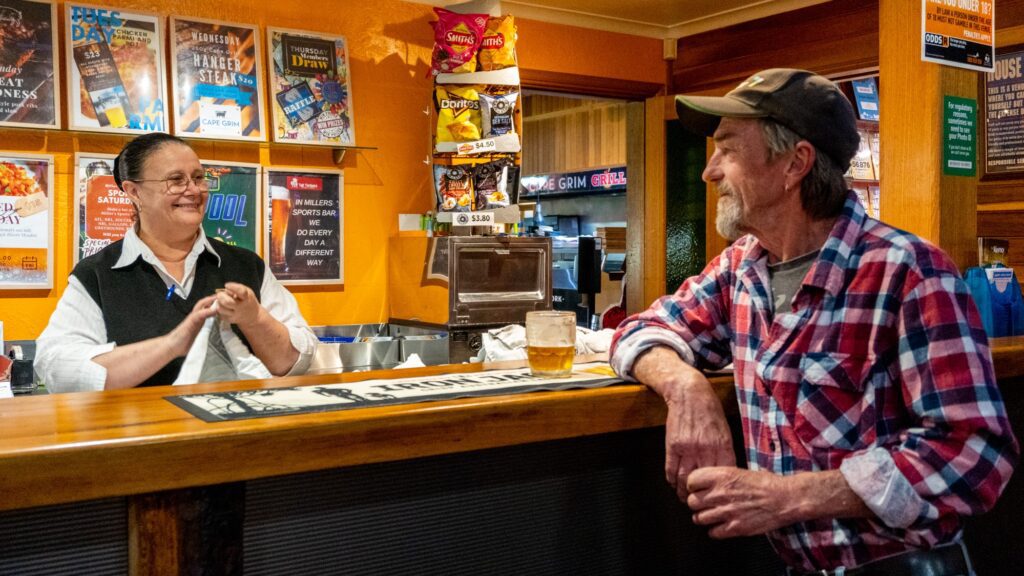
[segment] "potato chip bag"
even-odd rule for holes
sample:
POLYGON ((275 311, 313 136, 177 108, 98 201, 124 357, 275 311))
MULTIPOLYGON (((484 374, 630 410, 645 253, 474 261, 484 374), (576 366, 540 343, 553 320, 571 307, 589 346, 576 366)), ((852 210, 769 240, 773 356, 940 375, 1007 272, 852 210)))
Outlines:
POLYGON ((435 41, 430 74, 475 72, 477 64, 476 56, 482 41, 487 21, 487 14, 460 14, 441 8, 434 7, 439 20, 434 23, 435 41))
POLYGON ((481 139, 481 123, 479 94, 476 86, 447 85, 438 85, 435 93, 438 119, 437 123, 436 142, 463 142, 481 139))
POLYGON ((505 158, 475 166, 473 170, 474 191, 476 202, 474 210, 487 210, 511 205, 508 190, 508 173, 511 162, 505 158))
POLYGON ((478 55, 479 65, 479 70, 486 71, 503 69, 516 66, 515 44, 516 40, 516 29, 512 14, 488 19, 478 55))
POLYGON ((515 105, 519 94, 518 92, 511 92, 501 95, 491 95, 479 93, 481 120, 483 137, 488 138, 515 133, 513 117, 515 105))
POLYGON ((438 212, 466 212, 471 211, 473 204, 473 181, 470 171, 465 166, 454 166, 434 165, 435 187, 438 203, 438 212))

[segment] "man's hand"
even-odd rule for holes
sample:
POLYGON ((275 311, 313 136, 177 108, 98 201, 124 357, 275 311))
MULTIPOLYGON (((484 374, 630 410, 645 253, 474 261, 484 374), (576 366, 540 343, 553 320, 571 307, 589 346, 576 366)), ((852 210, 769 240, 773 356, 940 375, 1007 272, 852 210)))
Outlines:
POLYGON ((173 353, 175 358, 186 355, 206 319, 216 314, 216 310, 213 306, 217 296, 208 296, 198 301, 189 315, 165 337, 167 342, 173 353))
POLYGON ((708 466, 736 466, 731 436, 721 403, 707 379, 698 371, 681 360, 675 352, 669 348, 657 347, 646 353, 634 364, 633 373, 636 378, 659 393, 669 406, 666 424, 666 451, 665 472, 667 481, 675 488, 681 501, 687 498, 687 477, 696 469, 708 466))
POLYGON ((791 490, 793 477, 780 476, 769 472, 748 470, 732 467, 710 467, 697 470, 689 476, 687 488, 690 493, 685 503, 694 511, 693 520, 695 524, 710 526, 709 535, 715 539, 762 534, 795 522, 797 497, 791 490))
POLYGON ((218 314, 220 318, 238 326, 243 329, 254 324, 258 321, 262 308, 254 293, 249 287, 239 283, 227 282, 223 290, 218 290, 216 296, 218 304, 218 314))

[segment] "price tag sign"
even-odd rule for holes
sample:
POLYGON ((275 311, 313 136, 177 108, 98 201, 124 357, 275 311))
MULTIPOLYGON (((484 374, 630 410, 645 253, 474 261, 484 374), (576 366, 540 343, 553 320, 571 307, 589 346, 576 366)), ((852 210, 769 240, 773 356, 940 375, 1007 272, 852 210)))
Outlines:
POLYGON ((493 212, 471 212, 469 213, 457 213, 452 216, 452 225, 457 227, 460 226, 492 226, 495 222, 493 212))
POLYGON ((456 151, 458 156, 466 156, 492 152, 496 151, 496 143, 494 139, 486 139, 459 144, 456 151))

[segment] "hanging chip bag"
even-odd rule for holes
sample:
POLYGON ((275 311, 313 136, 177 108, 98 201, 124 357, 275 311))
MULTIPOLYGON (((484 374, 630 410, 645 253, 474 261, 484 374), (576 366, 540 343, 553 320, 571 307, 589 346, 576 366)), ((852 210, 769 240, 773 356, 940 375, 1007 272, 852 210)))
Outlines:
POLYGON ((435 187, 438 203, 438 212, 467 212, 471 210, 473 205, 473 178, 466 166, 454 166, 434 165, 435 187))
POLYGON ((476 200, 475 210, 486 210, 509 206, 510 202, 508 191, 508 175, 510 162, 505 159, 498 160, 475 166, 473 171, 474 189, 476 200))
POLYGON ((436 134, 437 142, 461 142, 477 140, 481 138, 481 124, 479 95, 476 86, 438 85, 436 89, 436 101, 438 112, 438 117, 436 134))
POLYGON ((465 73, 477 71, 477 54, 483 38, 487 23, 487 14, 460 14, 441 8, 434 8, 439 20, 434 23, 435 40, 430 73, 434 75, 441 73, 465 73))
POLYGON ((516 29, 512 14, 499 17, 489 18, 486 24, 486 28, 478 55, 479 69, 483 71, 497 70, 516 66, 515 44, 516 40, 516 29))
POLYGON ((515 133, 513 118, 514 111, 519 92, 510 92, 502 95, 491 95, 480 93, 479 96, 483 137, 488 138, 515 133))

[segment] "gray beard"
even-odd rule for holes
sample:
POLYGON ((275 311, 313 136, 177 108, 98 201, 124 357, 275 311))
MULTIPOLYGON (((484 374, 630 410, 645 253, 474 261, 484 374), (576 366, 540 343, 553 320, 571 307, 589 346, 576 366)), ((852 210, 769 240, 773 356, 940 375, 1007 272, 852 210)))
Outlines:
POLYGON ((721 236, 730 242, 734 241, 742 235, 740 228, 742 217, 742 213, 740 201, 734 192, 728 184, 724 182, 720 182, 717 186, 720 192, 726 192, 732 197, 728 200, 720 196, 717 204, 716 229, 721 236))

